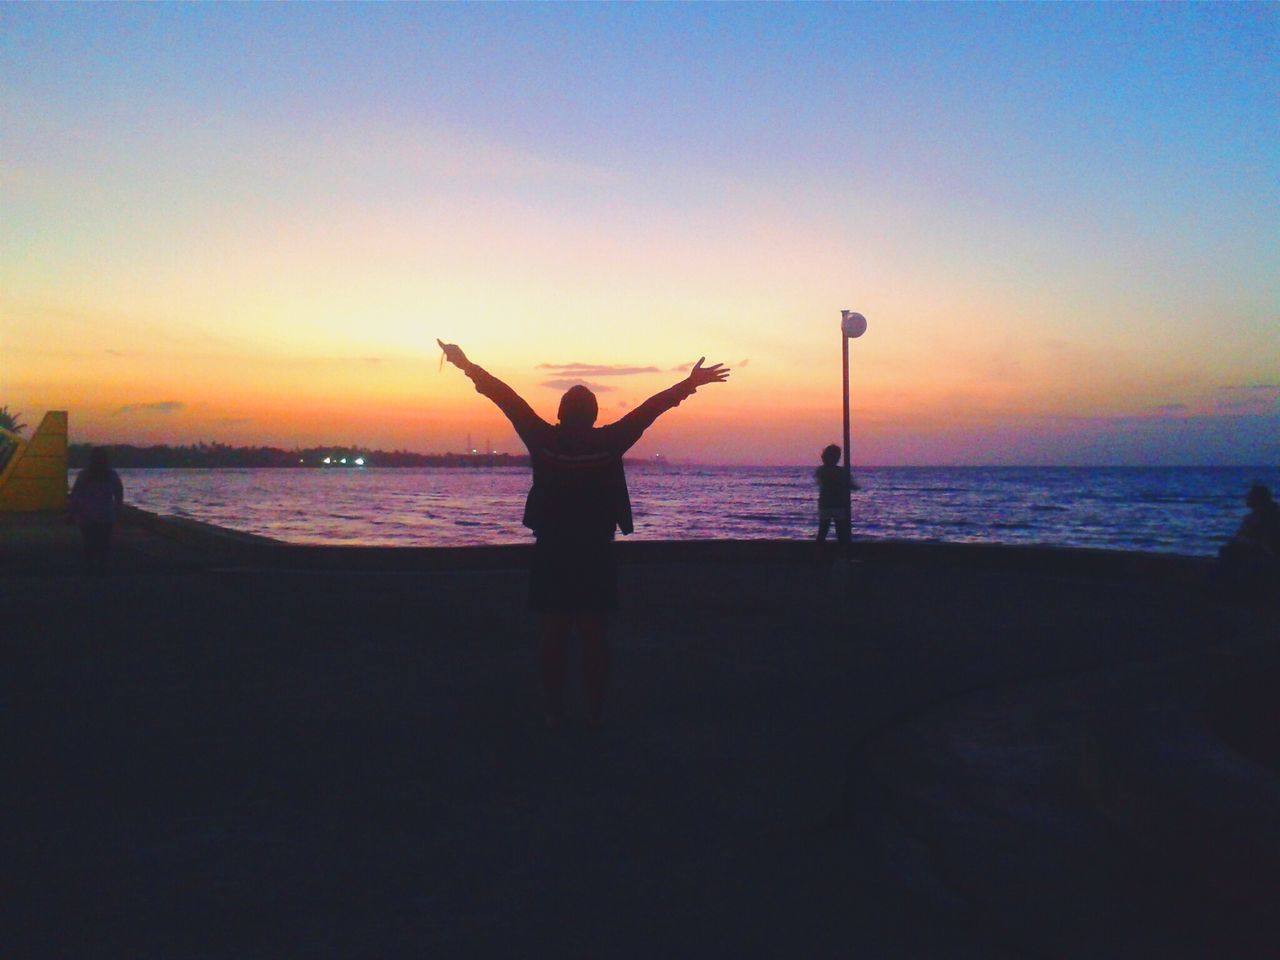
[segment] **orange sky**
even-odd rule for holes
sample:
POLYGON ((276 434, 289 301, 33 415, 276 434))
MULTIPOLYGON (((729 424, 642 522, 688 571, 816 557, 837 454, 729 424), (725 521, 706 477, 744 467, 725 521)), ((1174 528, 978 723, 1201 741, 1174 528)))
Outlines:
POLYGON ((5 7, 0 174, 0 401, 33 423, 45 409, 70 409, 72 439, 99 442, 345 443, 426 451, 461 450, 467 436, 514 451, 515 435, 457 371, 437 372, 436 336, 456 342, 550 417, 560 394, 552 364, 657 369, 661 372, 592 376, 607 420, 677 379, 675 369, 703 355, 736 368, 728 384, 708 388, 658 424, 637 452, 708 463, 807 463, 840 433, 840 309, 863 311, 870 331, 854 344, 854 460, 865 463, 1134 462, 1269 462, 1279 457, 1280 340, 1273 63, 1253 55, 1257 30, 1276 32, 1271 15, 1181 10, 1160 19, 1143 10, 722 9, 692 34, 680 26, 695 11, 519 10, 388 8, 353 10, 31 8, 5 7), (860 55, 848 72, 817 69, 818 37, 839 38, 860 55), (1112 40, 1121 19, 1146 55, 1140 63, 1112 40), (984 57, 968 57, 954 37, 982 37, 984 57))

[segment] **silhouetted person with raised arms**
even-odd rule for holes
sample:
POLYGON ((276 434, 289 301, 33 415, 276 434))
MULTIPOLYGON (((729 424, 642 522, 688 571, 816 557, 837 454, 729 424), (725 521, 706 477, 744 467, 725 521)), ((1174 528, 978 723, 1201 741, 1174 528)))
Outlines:
POLYGON ((71 518, 79 525, 83 541, 86 570, 90 575, 102 575, 107 572, 114 524, 123 501, 123 486, 118 474, 110 467, 106 448, 97 447, 91 451, 88 465, 81 471, 73 485, 68 504, 71 518))
POLYGON ((557 425, 543 420, 513 389, 471 361, 457 345, 439 342, 447 359, 471 378, 477 391, 495 403, 509 419, 530 455, 533 478, 522 521, 536 536, 529 588, 529 607, 540 615, 542 673, 548 726, 556 727, 563 721, 567 637, 575 627, 583 645, 583 664, 589 723, 600 724, 610 659, 607 643, 607 613, 617 607, 617 576, 612 546, 616 529, 627 535, 633 531, 632 513, 622 458, 658 416, 680 404, 701 386, 726 380, 730 372, 720 364, 705 368, 700 358, 686 379, 646 400, 615 423, 596 428, 598 405, 594 394, 584 385, 572 386, 560 399, 557 425))

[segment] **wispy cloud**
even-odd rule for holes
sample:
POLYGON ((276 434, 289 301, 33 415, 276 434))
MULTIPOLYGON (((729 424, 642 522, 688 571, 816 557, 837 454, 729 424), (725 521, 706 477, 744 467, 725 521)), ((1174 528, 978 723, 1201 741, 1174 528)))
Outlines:
POLYGON ((590 382, 579 379, 571 379, 567 378, 550 380, 542 382, 540 386, 551 389, 566 390, 574 386, 580 385, 588 387, 593 393, 611 392, 617 389, 611 386, 590 382))
MULTIPOLYGON (((697 361, 691 361, 669 368, 669 372, 688 372, 692 370, 697 361)), ((730 369, 734 369, 746 367, 750 362, 750 358, 739 360, 737 364, 728 365, 730 369)), ((704 360, 704 367, 713 366, 720 361, 713 363, 704 360)))
POLYGON ((1222 398, 1216 399, 1212 407, 1216 412, 1232 414, 1241 413, 1265 413, 1269 404, 1261 403, 1257 399, 1245 397, 1236 399, 1222 398))
POLYGON ((1280 385, 1259 383, 1246 385, 1229 385, 1218 388, 1218 394, 1213 403, 1214 410, 1221 413, 1232 414, 1266 414, 1274 411, 1280 399, 1280 385))
POLYGON ((186 407, 185 403, 177 401, 160 401, 147 403, 127 404, 119 408, 114 412, 118 415, 137 414, 156 414, 167 415, 182 411, 186 407))
POLYGON ((536 369, 547 370, 562 376, 575 377, 599 377, 622 376, 663 372, 656 366, 640 366, 606 365, 575 362, 563 364, 543 363, 538 365, 536 369))

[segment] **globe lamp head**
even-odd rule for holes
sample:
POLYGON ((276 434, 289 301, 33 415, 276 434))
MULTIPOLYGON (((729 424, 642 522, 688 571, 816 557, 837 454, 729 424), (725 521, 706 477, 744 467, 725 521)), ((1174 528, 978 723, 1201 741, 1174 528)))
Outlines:
POLYGON ((842 310, 842 316, 841 327, 843 335, 848 338, 857 338, 863 335, 867 328, 867 320, 862 314, 848 310, 842 310))

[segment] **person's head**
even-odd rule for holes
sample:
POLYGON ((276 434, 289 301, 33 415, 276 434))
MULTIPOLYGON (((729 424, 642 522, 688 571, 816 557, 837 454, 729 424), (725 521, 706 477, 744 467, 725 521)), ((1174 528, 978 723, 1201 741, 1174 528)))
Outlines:
POLYGON ((573 428, 589 428, 593 426, 598 414, 598 403, 592 391, 584 385, 579 384, 569 388, 562 396, 559 407, 558 416, 561 425, 573 428))
POLYGON ((822 451, 821 456, 824 465, 831 466, 837 465, 842 452, 840 446, 834 444, 830 444, 822 451))
POLYGON ((107 448, 102 447, 94 447, 90 453, 88 464, 85 472, 92 477, 105 477, 109 470, 109 461, 107 448))
POLYGON ((1274 503, 1271 489, 1263 484, 1258 483, 1251 487, 1246 496, 1246 504, 1252 510, 1258 511, 1266 509, 1274 503))

